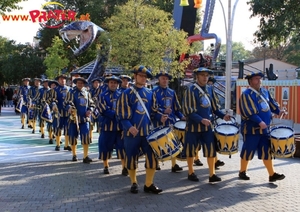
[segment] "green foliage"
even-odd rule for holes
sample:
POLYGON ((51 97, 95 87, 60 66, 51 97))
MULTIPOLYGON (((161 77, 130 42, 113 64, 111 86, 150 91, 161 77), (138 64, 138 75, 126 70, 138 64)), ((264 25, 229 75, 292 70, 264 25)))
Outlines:
POLYGON ((152 6, 146 5, 140 0, 130 0, 125 6, 116 6, 114 15, 110 18, 106 20, 105 25, 109 32, 112 47, 110 60, 110 64, 123 66, 125 69, 130 70, 133 66, 142 64, 152 69, 155 74, 161 70, 168 70, 174 75, 181 76, 182 72, 176 70, 183 70, 182 64, 179 64, 177 60, 178 56, 183 52, 188 52, 189 48, 186 38, 187 34, 185 32, 176 30, 173 27, 173 21, 169 19, 169 14, 152 6))
POLYGON ((285 51, 284 52, 285 58, 284 58, 287 63, 293 64, 299 67, 300 67, 300 44, 298 43, 296 44, 291 44, 288 46, 287 47, 285 51))
POLYGON ((7 12, 11 12, 13 10, 18 9, 18 10, 22 9, 21 7, 17 5, 19 3, 25 0, 0 0, 0 15, 4 15, 7 12))
MULTIPOLYGON (((42 58, 37 55, 37 50, 28 45, 24 45, 20 44, 15 46, 11 41, 7 41, 4 49, 5 49, 6 54, 4 54, 0 61, 0 66, 1 74, 5 82, 9 84, 16 84, 20 82, 22 78, 27 77, 33 78, 36 77, 40 77, 44 73, 45 67, 43 66, 43 62, 42 58)), ((1 53, 1 46, 0 51, 1 53)))
POLYGON ((61 74, 61 70, 67 67, 69 63, 69 59, 67 58, 67 54, 68 54, 64 48, 63 43, 63 41, 57 36, 56 35, 53 39, 53 44, 52 46, 47 48, 48 53, 47 56, 44 61, 44 65, 47 67, 46 72, 47 77, 51 79, 51 78, 55 78, 56 76, 61 74))
MULTIPOLYGON (((245 49, 245 46, 240 42, 233 42, 232 45, 232 61, 245 60, 253 58, 253 54, 252 56, 251 51, 245 49)), ((222 44, 220 50, 219 57, 221 60, 225 60, 226 56, 226 44, 222 44)))
POLYGON ((299 31, 300 33, 300 21, 299 23, 300 15, 300 5, 298 0, 251 0, 247 2, 251 6, 252 16, 260 17, 260 28, 255 34, 256 38, 255 42, 265 43, 263 42, 268 41, 271 47, 280 45, 291 41, 295 43, 300 40, 299 31))

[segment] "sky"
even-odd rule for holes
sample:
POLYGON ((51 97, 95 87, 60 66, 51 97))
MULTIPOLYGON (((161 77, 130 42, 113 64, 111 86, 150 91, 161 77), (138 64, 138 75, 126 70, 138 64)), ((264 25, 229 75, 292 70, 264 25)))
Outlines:
MULTIPOLYGON (((252 43, 254 38, 253 35, 256 30, 259 23, 259 18, 254 18, 250 19, 251 14, 249 10, 249 6, 246 4, 246 0, 239 0, 235 11, 233 27, 232 38, 233 42, 242 42, 247 50, 251 50, 255 47, 252 43)), ((3 21, 2 17, 0 17, 0 35, 9 39, 15 40, 18 45, 20 43, 25 44, 26 42, 33 43, 33 38, 40 27, 38 23, 27 22, 21 21, 3 21)), ((226 36, 224 18, 220 1, 221 1, 224 7, 226 18, 227 23, 228 5, 228 0, 216 0, 215 8, 212 20, 210 29, 210 33, 214 33, 218 35, 222 40, 222 44, 226 44, 226 36)), ((24 10, 14 11, 10 14, 17 15, 21 14, 24 15, 29 14, 29 11, 41 9, 41 5, 46 2, 43 0, 28 0, 28 1, 20 3, 24 10)), ((209 40, 204 43, 205 49, 211 44, 209 43, 214 43, 214 40, 209 40)), ((233 9, 233 6, 236 0, 231 0, 231 9, 233 9)), ((205 5, 201 8, 205 10, 205 5)), ((205 0, 202 2, 205 4, 205 0)))

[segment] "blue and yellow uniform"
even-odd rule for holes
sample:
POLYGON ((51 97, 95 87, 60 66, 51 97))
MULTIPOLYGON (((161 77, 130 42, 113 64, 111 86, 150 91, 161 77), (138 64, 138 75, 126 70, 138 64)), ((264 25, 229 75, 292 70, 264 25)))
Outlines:
MULTIPOLYGON (((31 124, 30 124, 32 127, 33 128, 32 133, 35 133, 36 125, 37 118, 41 118, 40 117, 40 109, 39 111, 40 101, 40 94, 39 89, 42 87, 39 85, 42 79, 36 78, 34 80, 35 85, 37 80, 38 81, 38 85, 31 86, 28 93, 28 97, 31 102, 31 104, 29 107, 28 115, 29 119, 30 122, 31 120, 31 124)), ((39 123, 40 121, 40 119, 39 119, 39 123)))
POLYGON ((187 118, 186 130, 186 134, 184 148, 186 152, 187 157, 195 157, 202 144, 202 148, 204 157, 216 157, 216 150, 214 142, 214 136, 212 126, 206 126, 201 123, 202 119, 207 119, 213 122, 213 113, 219 117, 224 119, 224 114, 220 111, 219 106, 218 99, 216 94, 211 86, 207 85, 201 88, 207 95, 208 99, 201 93, 197 87, 193 84, 187 88, 184 96, 182 108, 183 110, 183 114, 185 114, 187 118))
MULTIPOLYGON (((64 130, 65 142, 64 150, 72 150, 69 146, 69 138, 67 126, 68 126, 68 116, 69 116, 68 112, 64 106, 64 102, 67 97, 67 93, 69 92, 70 88, 69 86, 59 84, 59 85, 54 88, 50 93, 50 98, 52 102, 56 102, 58 110, 59 116, 58 126, 53 125, 54 129, 54 132, 56 136, 56 146, 55 150, 58 151, 60 150, 60 145, 62 133, 62 130, 64 130)), ((58 77, 57 78, 61 77, 65 78, 67 78, 63 75, 58 77)))
MULTIPOLYGON (((91 142, 89 134, 90 121, 90 117, 87 117, 86 113, 88 111, 92 112, 94 110, 95 106, 90 94, 87 90, 83 88, 80 90, 77 88, 73 88, 68 94, 68 96, 65 102, 66 108, 68 111, 71 108, 72 111, 68 119, 69 140, 72 146, 73 156, 73 161, 77 161, 76 151, 77 139, 80 134, 81 143, 83 147, 84 151, 83 162, 88 163, 92 161, 88 156, 88 146, 91 142)), ((72 81, 76 84, 77 80, 81 80, 85 83, 87 83, 84 78, 77 78, 72 81)))
POLYGON ((147 137, 150 132, 151 120, 151 116, 157 112, 157 108, 153 108, 154 103, 153 94, 151 90, 143 86, 146 82, 146 77, 151 78, 152 76, 151 72, 143 66, 136 66, 133 71, 137 84, 140 80, 140 84, 124 91, 118 100, 117 105, 117 115, 123 127, 124 133, 124 141, 126 157, 125 158, 125 165, 128 170, 132 185, 131 190, 132 193, 138 193, 138 188, 136 176, 136 172, 140 150, 145 154, 146 182, 145 181, 144 191, 148 192, 159 193, 163 191, 152 184, 155 173, 155 170, 158 165, 158 162, 152 149, 147 141, 147 137), (139 100, 136 93, 138 93, 146 108, 150 117, 149 117, 139 100), (134 137, 130 132, 131 126, 137 134, 134 137))
MULTIPOLYGON (((116 115, 116 110, 117 104, 116 106, 117 101, 121 94, 118 90, 113 91, 109 89, 101 94, 100 97, 98 107, 100 113, 102 117, 101 125, 100 127, 101 129, 98 143, 99 147, 99 159, 102 159, 104 164, 104 174, 110 173, 108 171, 109 164, 108 166, 108 159, 111 159, 113 150, 115 147, 118 159, 121 159, 123 168, 125 166, 124 162, 125 156, 124 146, 124 142, 122 138, 122 129, 116 115)), ((108 82, 112 80, 116 81, 118 83, 120 82, 120 78, 113 76, 105 78, 105 82, 108 82)))
MULTIPOLYGON (((30 87, 29 85, 22 85, 24 86, 20 86, 18 92, 19 104, 22 104, 18 107, 20 107, 22 128, 24 129, 25 121, 25 117, 27 116, 28 110, 28 102, 29 102, 28 98, 28 94, 30 87)), ((28 81, 29 83, 30 79, 29 78, 25 78, 21 80, 23 81, 21 82, 28 81)))
POLYGON ((273 182, 277 180, 281 180, 286 177, 282 174, 278 174, 274 171, 271 152, 271 145, 269 137, 269 128, 272 118, 272 113, 280 114, 285 112, 280 110, 279 105, 274 98, 270 95, 269 91, 261 86, 261 80, 264 75, 259 72, 257 73, 253 73, 246 76, 250 87, 245 90, 241 95, 239 103, 242 121, 241 124, 241 132, 244 140, 242 149, 240 155, 241 160, 240 167, 239 178, 243 180, 249 180, 250 178, 246 173, 248 166, 248 162, 253 159, 256 150, 257 151, 259 160, 262 159, 265 166, 269 174, 269 181, 273 182))
MULTIPOLYGON (((39 100, 38 105, 40 109, 39 116, 39 123, 41 135, 41 138, 44 138, 45 134, 44 136, 45 119, 44 121, 41 117, 41 111, 42 111, 44 107, 48 97, 48 93, 50 89, 47 85, 47 87, 43 86, 43 87, 39 89, 39 100)), ((47 83, 48 85, 48 80, 46 79, 42 81, 44 82, 42 83, 47 83)))
MULTIPOLYGON (((166 110, 172 111, 167 113, 168 117, 168 119, 163 123, 158 119, 154 118, 153 120, 153 124, 156 129, 156 127, 165 126, 171 126, 175 124, 177 119, 181 120, 184 116, 181 112, 181 107, 178 100, 177 96, 174 90, 173 90, 168 87, 162 87, 160 85, 153 89, 153 99, 155 99, 156 107, 158 111, 162 114, 166 114, 166 110)), ((177 164, 176 163, 176 157, 171 158, 172 163, 172 167, 171 171, 173 172, 180 171, 183 169, 177 164)), ((166 72, 163 71, 156 75, 156 76, 160 81, 159 77, 163 76, 168 77, 169 81, 173 77, 166 72)))
POLYGON ((52 106, 53 102, 56 106, 56 102, 52 100, 52 96, 51 95, 53 91, 51 91, 55 88, 52 88, 52 84, 56 84, 54 85, 57 86, 59 85, 58 82, 54 80, 50 80, 48 83, 49 89, 46 93, 46 102, 49 106, 51 110, 50 113, 52 113, 48 115, 49 117, 49 121, 47 121, 47 128, 49 135, 49 144, 53 144, 54 134, 54 128, 57 128, 59 125, 59 115, 58 111, 53 111, 53 107, 52 106))
POLYGON ((163 124, 160 120, 154 119, 153 118, 153 123, 154 127, 163 126, 167 126, 174 125, 176 121, 177 118, 181 119, 185 116, 181 113, 181 107, 180 105, 176 94, 175 91, 167 87, 168 88, 163 88, 159 86, 157 86, 157 87, 153 89, 153 99, 156 99, 156 103, 158 108, 158 111, 162 113, 168 108, 172 109, 172 113, 168 114, 168 118, 166 122, 164 123, 163 124))
POLYGON ((239 105, 241 113, 242 122, 241 123, 241 132, 244 138, 244 142, 242 150, 240 155, 242 159, 248 160, 252 160, 254 156, 256 149, 258 153, 258 158, 265 160, 271 159, 271 155, 269 135, 269 129, 260 129, 259 123, 263 121, 269 126, 271 122, 272 118, 272 113, 279 114, 280 110, 278 103, 273 99, 268 90, 262 87, 258 93, 249 88, 245 90, 242 94, 240 98, 239 105), (262 95, 264 98, 263 100, 262 95))
MULTIPOLYGON (((97 130, 99 128, 98 126, 98 122, 99 112, 95 107, 95 109, 93 113, 91 118, 90 131, 90 137, 92 142, 94 126, 97 126, 97 130)), ((99 86, 97 87, 92 87, 89 92, 91 92, 90 93, 95 105, 97 106, 98 104, 98 98, 100 94, 101 90, 101 87, 99 86)), ((92 81, 93 84, 96 80, 97 81, 100 83, 102 82, 102 79, 98 78, 94 79, 92 81)))
MULTIPOLYGON (((184 95, 182 108, 187 120, 186 127, 185 141, 183 150, 186 154, 188 167, 188 179, 192 181, 200 181, 194 173, 193 163, 194 159, 197 155, 200 148, 202 148, 204 158, 207 157, 207 161, 209 170, 209 182, 214 182, 221 181, 221 179, 215 175, 216 144, 215 142, 212 121, 213 123, 213 114, 223 119, 226 116, 220 110, 217 94, 214 91, 212 86, 207 85, 208 77, 213 72, 205 68, 201 67, 194 70, 194 74, 196 74, 196 82, 188 87, 184 95)), ((227 114, 226 119, 229 118, 227 114)))

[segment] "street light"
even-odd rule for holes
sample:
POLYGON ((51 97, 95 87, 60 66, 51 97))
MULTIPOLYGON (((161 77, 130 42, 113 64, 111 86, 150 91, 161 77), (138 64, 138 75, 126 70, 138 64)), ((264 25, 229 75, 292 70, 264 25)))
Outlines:
POLYGON ((231 79, 232 59, 232 33, 234 16, 237 4, 239 0, 236 0, 232 11, 231 10, 231 0, 228 0, 228 20, 227 22, 228 26, 226 29, 226 21, 225 17, 224 8, 222 4, 221 0, 219 0, 220 3, 222 7, 224 19, 226 34, 226 76, 225 95, 225 110, 229 110, 231 107, 231 79))

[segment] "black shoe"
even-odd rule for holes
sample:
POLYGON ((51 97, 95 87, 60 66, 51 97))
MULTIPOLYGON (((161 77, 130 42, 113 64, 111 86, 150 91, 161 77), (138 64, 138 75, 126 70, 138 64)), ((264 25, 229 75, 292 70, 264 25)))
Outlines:
POLYGON ((83 163, 85 163, 90 164, 88 163, 92 162, 92 158, 91 160, 87 155, 87 157, 83 159, 83 163))
POLYGON ((197 178, 197 174, 196 176, 193 172, 192 174, 188 175, 188 180, 192 181, 196 181, 194 182, 199 181, 198 176, 197 178))
POLYGON ((218 169, 218 167, 223 166, 226 164, 222 161, 218 160, 215 162, 215 169, 218 169))
POLYGON ((73 161, 78 161, 78 159, 76 155, 73 155, 72 160, 73 161))
POLYGON ((36 133, 35 132, 35 130, 32 130, 32 134, 36 133))
POLYGON ((198 159, 194 161, 194 164, 197 166, 203 166, 203 163, 198 159))
POLYGON ((49 144, 53 144, 53 139, 49 139, 49 144))
POLYGON ((128 176, 128 172, 127 168, 124 167, 122 170, 122 175, 124 176, 128 176))
POLYGON ((274 182, 278 180, 283 180, 285 177, 286 176, 282 174, 274 173, 273 175, 269 177, 269 182, 274 182))
POLYGON ((107 166, 106 166, 103 171, 104 174, 109 174, 109 171, 107 166))
POLYGON ((23 126, 22 124, 21 129, 24 129, 24 125, 23 126))
POLYGON ((71 147, 69 146, 65 147, 64 146, 64 150, 72 151, 71 147))
POLYGON ((137 183, 133 183, 131 187, 130 192, 135 194, 138 193, 138 187, 137 183))
POLYGON ((92 162, 92 159, 87 156, 88 157, 84 158, 90 162, 92 162))
POLYGON ((32 129, 33 127, 31 125, 27 125, 29 126, 27 127, 32 129))
POLYGON ((60 144, 62 144, 62 141, 60 141, 60 144))
POLYGON ((161 167, 158 165, 156 168, 156 170, 161 170, 161 167))
POLYGON ((55 149, 55 151, 60 151, 60 146, 56 146, 55 149))
POLYGON ((222 179, 214 174, 210 177, 209 176, 209 181, 210 183, 222 181, 220 180, 222 179))
POLYGON ((154 193, 157 194, 162 192, 163 190, 158 188, 158 187, 153 184, 151 184, 148 188, 145 184, 144 187, 144 192, 150 193, 154 193))
POLYGON ((250 178, 246 173, 244 170, 243 172, 239 172, 239 179, 246 180, 250 180, 250 178))
POLYGON ((43 134, 42 133, 41 138, 45 138, 45 135, 43 134))
POLYGON ((177 164, 175 164, 174 167, 172 167, 171 171, 174 172, 181 171, 184 169, 177 164))

